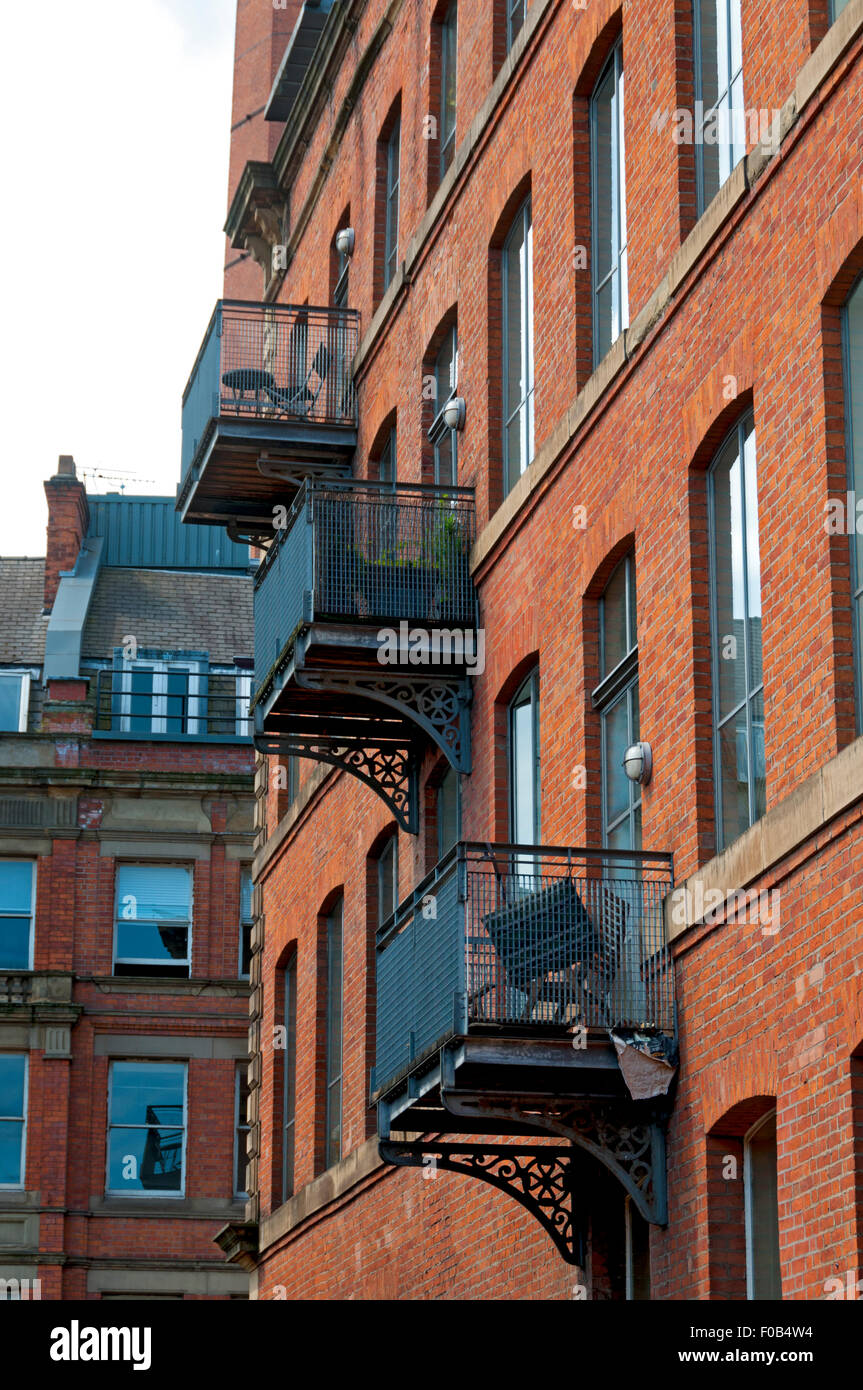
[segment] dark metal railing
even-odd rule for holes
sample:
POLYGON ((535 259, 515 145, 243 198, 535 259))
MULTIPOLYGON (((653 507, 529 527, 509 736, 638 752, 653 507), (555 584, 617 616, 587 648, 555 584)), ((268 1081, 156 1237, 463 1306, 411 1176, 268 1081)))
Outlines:
POLYGON ((475 535, 474 490, 355 482, 347 486, 308 482, 300 490, 287 517, 258 572, 255 584, 255 690, 261 690, 305 621, 325 619, 397 626, 402 621, 448 629, 475 629, 477 622, 477 601, 470 569, 470 551, 475 535))
POLYGON ((310 421, 324 425, 356 425, 356 397, 351 368, 359 340, 359 317, 356 310, 267 304, 228 300, 217 303, 184 393, 182 417, 182 479, 210 437, 213 424, 220 418, 310 421))
POLYGON ((529 1034, 535 1031, 629 1027, 670 1034, 674 1031, 673 978, 661 903, 673 885, 670 855, 461 843, 448 854, 377 934, 377 1045, 374 1087, 381 1095, 453 1037, 467 1034, 474 1025, 495 1025, 529 1034))
POLYGON ((252 687, 252 671, 234 672, 156 667, 143 664, 97 671, 94 732, 98 734, 139 739, 171 739, 228 742, 251 738, 253 730, 249 709, 252 687))

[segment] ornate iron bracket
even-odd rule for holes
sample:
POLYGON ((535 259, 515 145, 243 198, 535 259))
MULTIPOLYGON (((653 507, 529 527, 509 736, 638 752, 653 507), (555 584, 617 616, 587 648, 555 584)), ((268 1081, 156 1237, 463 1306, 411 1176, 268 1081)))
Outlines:
POLYGON ((397 711, 409 722, 422 728, 446 756, 455 771, 466 774, 471 770, 470 741, 470 717, 471 690, 468 678, 448 680, 438 677, 433 679, 408 676, 370 676, 344 671, 309 671, 298 663, 295 669, 296 683, 303 688, 325 692, 337 692, 382 704, 397 711))
POLYGON ((282 757, 295 756, 329 764, 349 773, 376 792, 389 806, 397 823, 408 833, 416 835, 419 831, 419 756, 414 746, 381 748, 372 746, 348 746, 324 739, 309 736, 267 735, 258 734, 254 741, 257 751, 282 757))
POLYGON ((480 1115, 529 1124, 561 1137, 590 1154, 612 1172, 622 1185, 646 1221, 661 1226, 668 1224, 664 1117, 657 1112, 641 1117, 613 1107, 599 1105, 566 1107, 552 1101, 525 1106, 500 1104, 482 1097, 462 1097, 442 1086, 441 1095, 445 1108, 451 1113, 467 1119, 480 1115))
POLYGON ((541 1224, 566 1262, 571 1265, 584 1265, 583 1240, 574 1215, 574 1179, 578 1158, 575 1149, 534 1146, 485 1146, 480 1144, 410 1143, 381 1139, 378 1150, 384 1162, 400 1166, 424 1167, 428 1172, 440 1168, 474 1177, 510 1195, 541 1224))

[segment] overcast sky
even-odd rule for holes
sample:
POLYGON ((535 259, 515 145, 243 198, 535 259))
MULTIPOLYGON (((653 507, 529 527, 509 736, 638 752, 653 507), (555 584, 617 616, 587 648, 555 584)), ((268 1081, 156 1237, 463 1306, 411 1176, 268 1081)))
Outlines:
MULTIPOLYGON (((0 227, 4 288, 0 313, 0 391, 2 395, 0 555, 44 555, 46 514, 42 480, 55 472, 58 454, 73 454, 79 469, 130 472, 126 491, 174 493, 179 475, 181 395, 214 304, 222 289, 235 0, 31 0, 21 5, 3 4, 0 22, 0 95, 4 204, 0 227)), ((84 479, 92 491, 117 490, 118 484, 84 479)))

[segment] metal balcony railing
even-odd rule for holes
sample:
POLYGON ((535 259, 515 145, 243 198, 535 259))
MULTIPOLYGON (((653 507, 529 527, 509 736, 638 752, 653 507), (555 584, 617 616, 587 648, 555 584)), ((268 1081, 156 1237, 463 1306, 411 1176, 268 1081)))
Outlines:
POLYGON ((358 348, 359 316, 353 309, 279 305, 227 300, 217 303, 184 393, 182 412, 182 480, 210 439, 213 428, 218 419, 290 421, 351 426, 356 425, 356 396, 350 366, 358 348))
POLYGON ((195 740, 205 742, 229 742, 251 740, 253 729, 249 709, 252 687, 252 671, 228 672, 145 664, 97 671, 94 735, 104 737, 155 740, 195 740))
POLYGON ((673 885, 670 855, 461 843, 453 849, 377 933, 377 1048, 373 1088, 381 1095, 434 1054, 450 1038, 466 1035, 475 1025, 496 1025, 523 1035, 550 1029, 631 1027, 670 1034, 674 1032, 673 981, 661 902, 673 885))
POLYGON ((255 684, 259 693, 305 622, 329 620, 398 626, 402 620, 449 629, 475 629, 477 622, 477 602, 470 570, 470 551, 476 531, 473 489, 356 483, 343 487, 307 481, 298 493, 287 519, 257 573, 255 585, 255 684))

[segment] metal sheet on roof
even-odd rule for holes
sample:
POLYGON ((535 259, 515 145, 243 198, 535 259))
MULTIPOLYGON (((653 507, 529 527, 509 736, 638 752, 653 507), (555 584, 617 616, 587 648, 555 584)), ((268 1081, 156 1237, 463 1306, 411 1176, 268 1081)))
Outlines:
POLYGON ((277 73, 268 101, 265 113, 266 120, 283 122, 288 119, 328 16, 337 0, 307 0, 301 10, 277 73))
POLYGON ((105 543, 101 566, 204 570, 247 570, 249 563, 249 548, 231 541, 222 528, 183 523, 175 510, 175 498, 118 495, 88 496, 90 515, 89 537, 102 536, 105 543))

